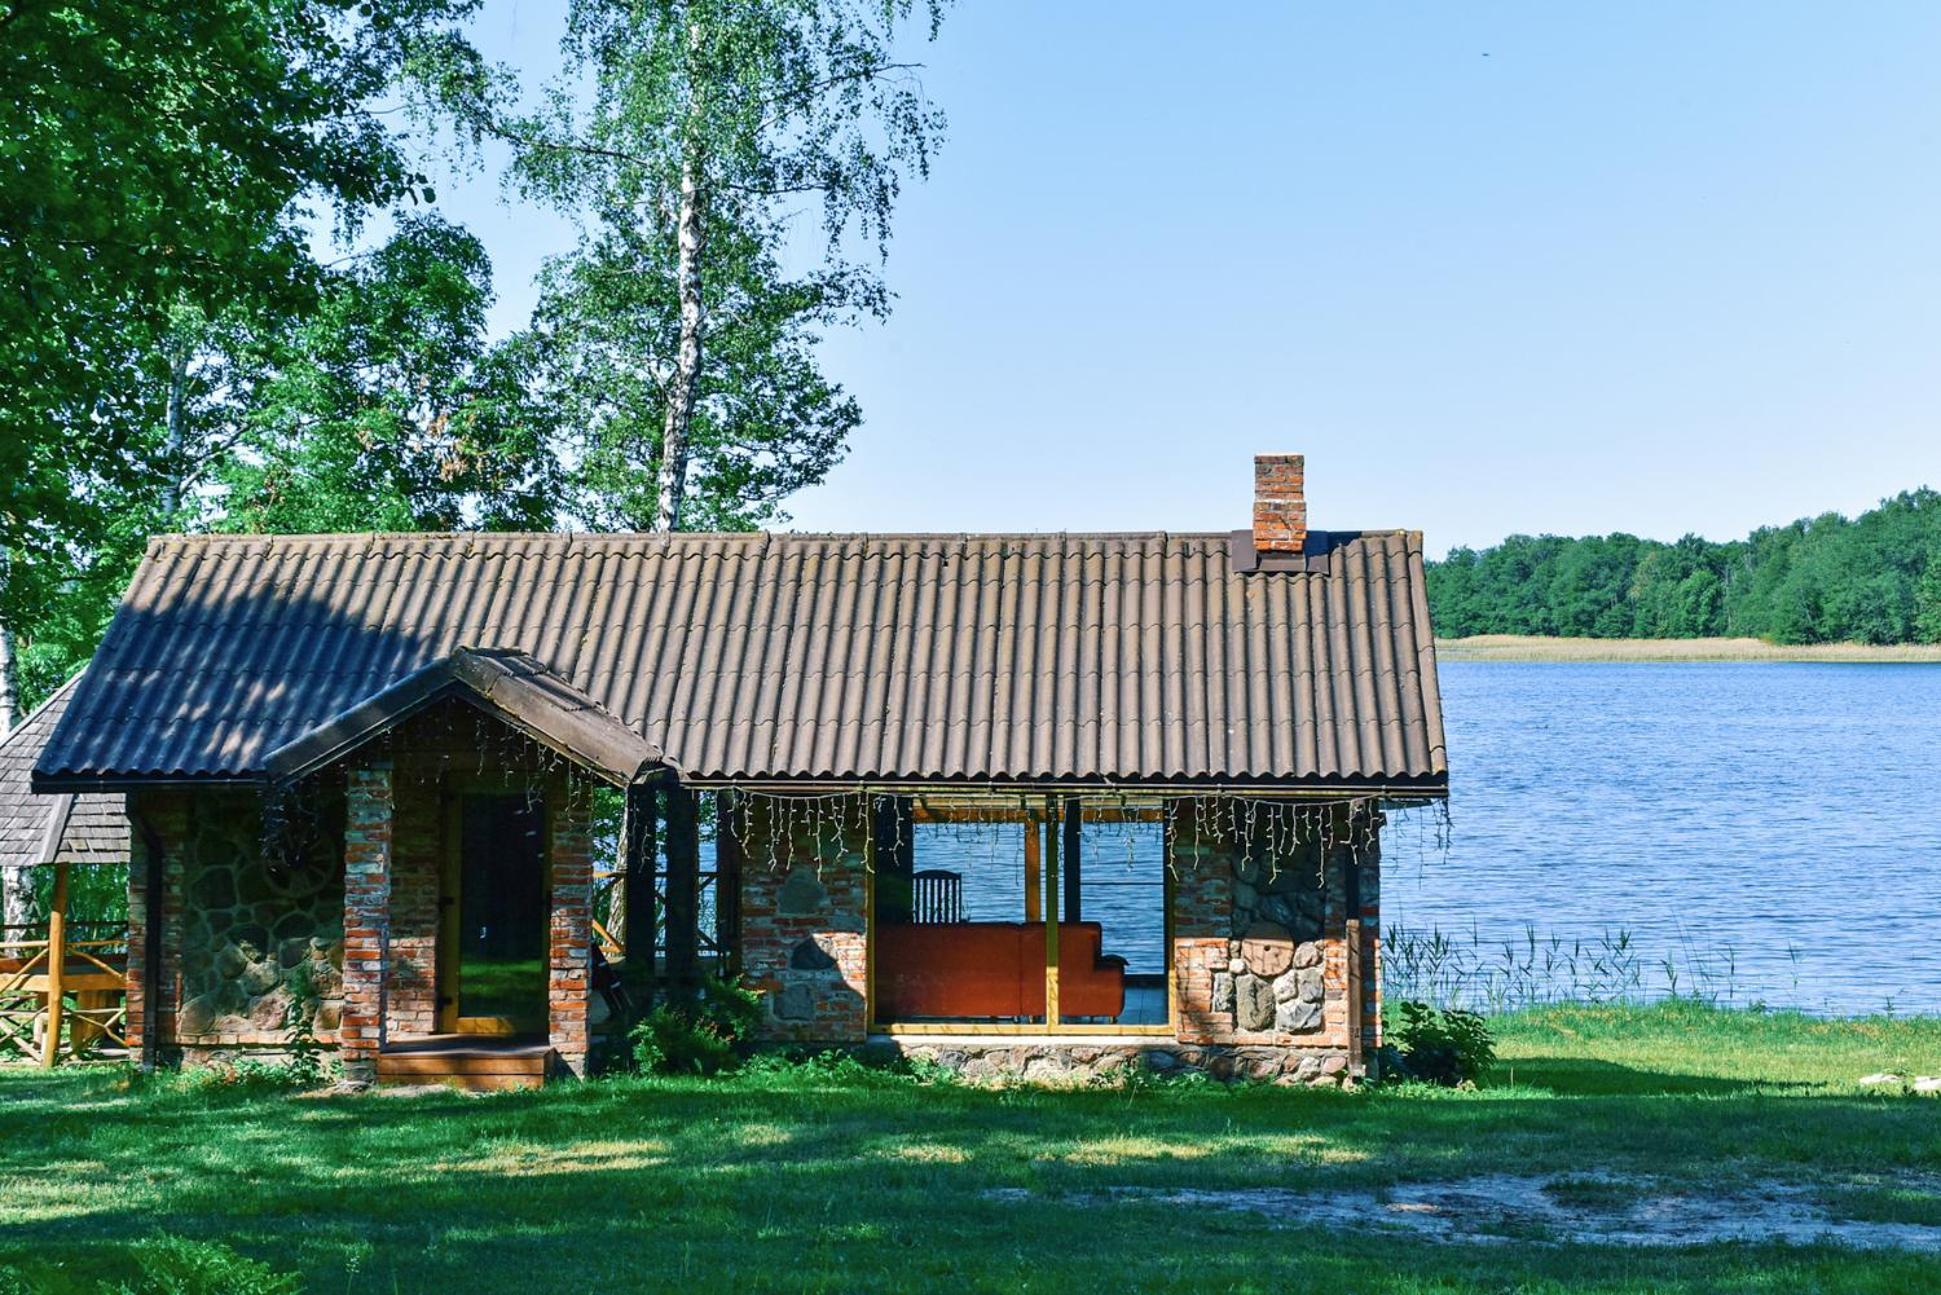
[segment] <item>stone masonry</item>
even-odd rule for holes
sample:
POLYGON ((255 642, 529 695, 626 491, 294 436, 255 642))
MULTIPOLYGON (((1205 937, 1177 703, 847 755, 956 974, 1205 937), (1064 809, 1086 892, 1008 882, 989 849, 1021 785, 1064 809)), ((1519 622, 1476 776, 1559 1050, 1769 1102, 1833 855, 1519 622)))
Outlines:
POLYGON ((775 811, 775 801, 757 797, 751 807, 741 893, 742 952, 745 982, 762 994, 765 1010, 759 1037, 774 1042, 855 1044, 866 1038, 867 890, 864 849, 864 817, 861 811, 822 814, 813 820, 775 811))
POLYGON ((1314 810, 1307 811, 1302 828, 1291 831, 1285 822, 1260 824, 1254 832, 1236 831, 1233 817, 1215 810, 1177 813, 1171 854, 1176 878, 1172 899, 1178 1038, 1184 1044, 1240 1049, 1280 1049, 1292 1057, 1296 1072, 1310 1055, 1319 1061, 1322 1078, 1343 1074, 1355 1056, 1370 1054, 1379 1042, 1379 991, 1372 973, 1378 906, 1379 848, 1372 808, 1329 807, 1324 830, 1314 810), (1349 871, 1357 864, 1363 939, 1361 1034, 1351 1047, 1348 967, 1349 871))
POLYGON ((297 857, 264 851, 262 801, 253 793, 238 791, 153 791, 129 797, 129 813, 144 829, 133 832, 130 877, 129 1039, 139 1054, 145 1038, 148 861, 150 831, 162 843, 164 887, 158 1053, 165 1059, 198 1059, 234 1050, 279 1051, 287 1048, 299 1023, 325 1042, 334 1041, 340 1004, 342 938, 341 788, 331 788, 302 806, 303 814, 324 824, 311 840, 315 848, 297 857))
MULTIPOLYGON (((309 830, 300 867, 285 866, 283 847, 264 842, 264 801, 255 791, 153 791, 130 797, 130 808, 161 840, 164 863, 163 981, 157 992, 162 1053, 193 1063, 239 1052, 268 1055, 287 1052, 299 1017, 320 1044, 338 1046, 347 1081, 368 1082, 383 1043, 435 1033, 439 1024, 439 928, 451 800, 464 789, 515 789, 542 796, 547 802, 554 906, 549 916, 549 1029, 564 1070, 584 1074, 590 1049, 592 829, 588 784, 559 758, 460 702, 427 711, 296 789, 309 830)), ((141 1045, 146 943, 147 839, 137 830, 131 872, 130 1046, 141 1045)))

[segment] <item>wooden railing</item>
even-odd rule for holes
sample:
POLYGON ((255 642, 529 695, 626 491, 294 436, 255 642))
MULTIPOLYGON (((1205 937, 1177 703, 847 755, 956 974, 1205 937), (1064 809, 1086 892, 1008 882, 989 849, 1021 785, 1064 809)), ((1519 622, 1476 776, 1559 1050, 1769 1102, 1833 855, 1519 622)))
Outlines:
POLYGON ((70 924, 67 917, 66 868, 62 864, 57 872, 43 939, 30 936, 42 928, 0 928, 0 1050, 20 1052, 50 1068, 59 1059, 64 1029, 71 1055, 79 1055, 103 1040, 126 1046, 126 927, 103 923, 70 924), (73 938, 80 931, 104 928, 115 933, 95 938, 73 938))

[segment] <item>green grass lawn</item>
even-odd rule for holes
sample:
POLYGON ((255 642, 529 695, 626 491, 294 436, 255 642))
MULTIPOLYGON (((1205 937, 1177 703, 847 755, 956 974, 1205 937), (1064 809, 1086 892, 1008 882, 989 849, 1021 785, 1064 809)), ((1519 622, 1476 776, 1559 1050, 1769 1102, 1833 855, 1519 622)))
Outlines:
POLYGON ((1805 1187, 1836 1216, 1941 1225, 1941 1100, 1859 1090, 1853 1080, 1875 1070, 1941 1075, 1941 1020, 1831 1022, 1680 1007, 1550 1009, 1498 1021, 1502 1060, 1478 1092, 1399 1089, 1346 1093, 1167 1085, 1115 1091, 988 1090, 804 1073, 706 1081, 615 1080, 494 1096, 288 1096, 165 1083, 132 1089, 116 1070, 0 1074, 0 1290, 244 1289, 242 1276, 144 1288, 144 1256, 144 1238, 182 1237, 188 1257, 223 1257, 218 1242, 313 1291, 618 1291, 635 1289, 1365 1291, 1913 1291, 1941 1288, 1941 1255, 1825 1245, 1725 1244, 1679 1247, 1569 1244, 1541 1234, 1456 1242, 1120 1195, 1114 1189, 1367 1190, 1487 1174, 1554 1175, 1558 1200, 1590 1208, 1628 1191, 1625 1175, 1700 1191, 1777 1182, 1805 1187))

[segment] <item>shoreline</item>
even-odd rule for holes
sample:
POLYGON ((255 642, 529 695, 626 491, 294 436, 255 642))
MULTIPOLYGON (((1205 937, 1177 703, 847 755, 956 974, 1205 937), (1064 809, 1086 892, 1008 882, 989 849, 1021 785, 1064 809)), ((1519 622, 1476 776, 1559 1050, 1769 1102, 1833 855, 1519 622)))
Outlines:
POLYGON ((1791 662, 1796 663, 1941 663, 1941 644, 1874 645, 1853 643, 1798 645, 1776 645, 1752 638, 1652 639, 1606 639, 1520 635, 1483 635, 1435 641, 1439 661, 1473 661, 1591 663, 1791 662))

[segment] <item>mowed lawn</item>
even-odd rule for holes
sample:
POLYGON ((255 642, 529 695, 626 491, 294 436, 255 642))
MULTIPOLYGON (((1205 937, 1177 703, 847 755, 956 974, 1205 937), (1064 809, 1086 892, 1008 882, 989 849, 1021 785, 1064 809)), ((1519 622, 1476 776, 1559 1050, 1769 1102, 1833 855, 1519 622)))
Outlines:
MULTIPOLYGON (((489 1097, 256 1095, 169 1082, 134 1088, 114 1069, 0 1073, 0 1290, 196 1289, 144 1284, 142 1240, 175 1236, 220 1258, 222 1244, 313 1291, 603 1292, 641 1289, 1363 1291, 1915 1291, 1941 1288, 1941 1254, 1834 1246, 1726 1243, 1679 1247, 1568 1243, 1540 1231, 1452 1242, 1118 1190, 1194 1188, 1231 1203, 1252 1192, 1379 1189, 1494 1174, 1569 1176, 1583 1191, 1617 1191, 1600 1174, 1705 1193, 1776 1182, 1806 1187, 1836 1216, 1941 1225, 1941 1100, 1856 1088, 1865 1073, 1941 1074, 1941 1020, 1821 1021, 1677 1007, 1553 1009, 1499 1020, 1502 1061, 1479 1092, 1398 1089, 1345 1093, 1168 1085, 1087 1091, 991 1090, 801 1072, 713 1081, 606 1081, 489 1097)), ((207 1288, 240 1287, 218 1272, 207 1288)))

